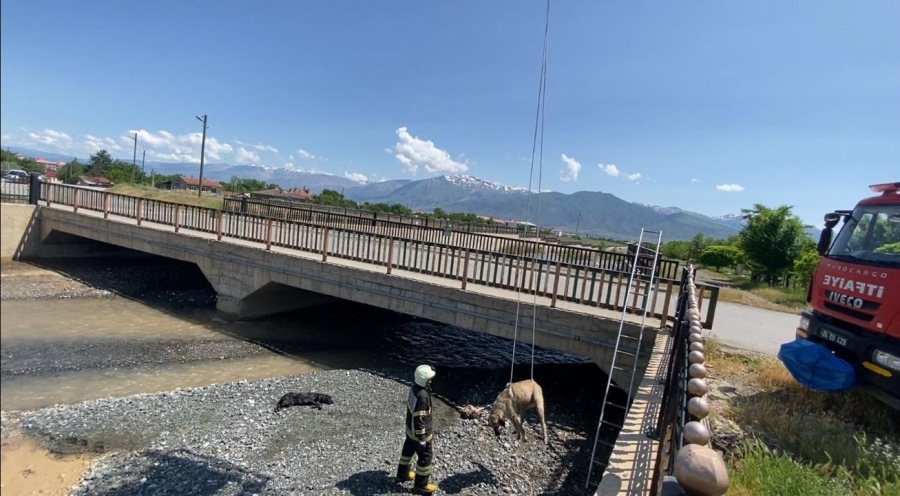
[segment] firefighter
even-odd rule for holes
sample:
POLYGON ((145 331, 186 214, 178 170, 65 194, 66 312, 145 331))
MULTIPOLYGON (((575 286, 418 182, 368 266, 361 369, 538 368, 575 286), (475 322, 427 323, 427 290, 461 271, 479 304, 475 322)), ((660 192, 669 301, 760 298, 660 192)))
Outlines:
POLYGON ((431 388, 432 381, 435 375, 435 371, 430 365, 421 365, 415 369, 414 378, 415 383, 411 388, 407 401, 406 424, 406 438, 402 448, 397 474, 397 481, 402 483, 414 480, 413 492, 420 494, 433 494, 437 487, 428 482, 432 471, 433 446, 432 448, 433 432, 431 388), (414 453, 417 457, 415 470, 410 470, 410 466, 414 453))

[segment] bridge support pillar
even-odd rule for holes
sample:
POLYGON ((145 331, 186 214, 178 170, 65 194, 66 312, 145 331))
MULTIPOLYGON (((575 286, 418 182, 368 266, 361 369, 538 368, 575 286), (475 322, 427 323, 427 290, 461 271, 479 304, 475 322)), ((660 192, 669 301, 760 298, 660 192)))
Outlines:
POLYGON ((213 259, 200 259, 196 262, 217 293, 217 310, 234 318, 243 319, 257 318, 319 305, 335 301, 333 297, 286 285, 285 275, 263 269, 250 267, 221 258, 213 259))
POLYGON ((219 294, 216 307, 218 311, 240 319, 252 319, 324 304, 336 301, 336 298, 283 285, 278 283, 270 282, 252 293, 241 298, 237 298, 231 295, 219 294))

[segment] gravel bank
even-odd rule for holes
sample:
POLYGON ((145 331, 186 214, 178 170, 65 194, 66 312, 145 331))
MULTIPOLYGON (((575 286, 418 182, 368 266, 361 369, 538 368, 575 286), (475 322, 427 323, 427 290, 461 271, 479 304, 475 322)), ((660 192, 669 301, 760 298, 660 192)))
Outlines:
POLYGON ((5 261, 2 266, 3 283, 0 287, 0 300, 47 300, 77 298, 101 298, 119 295, 155 303, 182 308, 188 307, 192 308, 215 305, 216 294, 196 265, 157 257, 140 257, 136 258, 116 258, 113 262, 106 258, 64 259, 45 259, 31 263, 5 261))
MULTIPOLYGON (((106 494, 128 495, 235 494, 407 494, 409 490, 392 482, 403 434, 404 403, 409 386, 394 379, 412 373, 405 369, 336 370, 285 378, 237 382, 157 394, 94 401, 25 413, 19 428, 55 453, 104 452, 71 495, 106 494), (310 391, 332 394, 335 402, 321 410, 295 406, 275 414, 272 409, 280 396, 288 391, 310 391)), ((543 384, 548 397, 549 448, 540 443, 536 415, 529 416, 529 440, 520 456, 515 456, 516 442, 506 434, 498 440, 486 425, 486 412, 481 420, 462 420, 448 404, 436 400, 435 481, 444 494, 582 494, 589 444, 583 437, 595 412, 582 401, 555 401, 552 385, 543 384)), ((477 374, 440 369, 435 391, 453 396, 458 403, 486 404, 492 400, 504 381, 496 372, 477 374)))
POLYGON ((3 346, 1 351, 0 378, 27 376, 31 377, 56 374, 64 372, 98 369, 111 369, 231 359, 267 355, 272 353, 261 346, 245 341, 223 338, 201 340, 107 341, 55 340, 52 347, 42 340, 27 341, 3 346))

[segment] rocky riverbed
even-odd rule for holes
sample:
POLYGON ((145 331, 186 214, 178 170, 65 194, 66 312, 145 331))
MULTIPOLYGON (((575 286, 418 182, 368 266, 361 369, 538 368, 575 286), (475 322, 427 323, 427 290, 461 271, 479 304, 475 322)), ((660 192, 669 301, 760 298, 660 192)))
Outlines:
MULTIPOLYGON (((510 341, 364 307, 344 304, 256 322, 226 323, 214 315, 215 294, 195 267, 158 259, 115 260, 45 261, 37 265, 4 263, 1 299, 5 301, 1 375, 6 403, 10 393, 25 394, 38 384, 46 397, 38 404, 69 403, 28 411, 3 411, 2 419, 4 455, 23 461, 13 474, 4 466, 4 492, 15 486, 59 494, 354 494, 405 494, 410 490, 391 481, 403 439, 404 404, 412 371, 418 363, 431 363, 437 367, 436 399, 435 481, 443 494, 583 494, 591 437, 596 426, 605 374, 584 359, 538 349, 534 373, 546 396, 550 446, 543 445, 535 412, 529 415, 530 442, 520 447, 507 432, 498 440, 486 424, 486 410, 480 419, 461 420, 456 408, 463 405, 488 406, 509 379, 510 341), (282 393, 311 390, 331 394, 336 402, 319 410, 297 406, 274 414, 273 407, 282 393), (315 359, 319 372, 253 372, 271 356, 269 371, 315 359), (113 396, 72 392, 73 385, 89 377, 94 386, 127 393, 113 396), (144 381, 161 377, 172 386, 156 390, 144 381), (58 384, 68 392, 56 399, 50 384, 58 384), (122 297, 135 303, 122 313, 122 297), (91 309, 88 314, 77 313, 70 305, 91 309), (167 391, 133 395, 134 391, 167 391)), ((519 348, 515 381, 528 377, 529 352, 519 348)))
MULTIPOLYGON (((51 452, 101 454, 70 495, 107 494, 128 495, 173 494, 345 494, 360 495, 409 493, 392 480, 403 439, 404 402, 409 387, 401 378, 411 372, 405 369, 335 370, 292 377, 236 382, 156 394, 106 399, 28 412, 17 421, 19 428, 51 452), (308 407, 293 407, 274 414, 273 407, 282 393, 312 390, 332 395, 335 403, 318 410, 308 407)), ((444 494, 582 494, 589 443, 585 441, 586 417, 575 404, 548 403, 549 447, 542 444, 535 414, 530 417, 529 440, 517 454, 518 443, 506 433, 498 439, 486 424, 486 411, 481 419, 461 420, 455 408, 442 401, 435 402, 435 481, 444 494)), ((496 374, 486 373, 480 380, 470 377, 468 388, 447 388, 456 399, 482 405, 491 401, 498 390, 496 374)), ((466 372, 451 369, 445 374, 439 369, 435 390, 440 393, 442 383, 456 383, 466 372)))

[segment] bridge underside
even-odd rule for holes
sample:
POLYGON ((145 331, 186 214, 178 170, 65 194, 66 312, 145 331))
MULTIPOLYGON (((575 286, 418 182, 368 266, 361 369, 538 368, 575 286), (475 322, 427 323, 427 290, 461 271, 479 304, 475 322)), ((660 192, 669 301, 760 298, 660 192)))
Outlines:
MULTIPOLYGON (((395 270, 389 276, 381 266, 336 259, 323 263, 320 255, 280 249, 264 250, 255 245, 235 240, 217 241, 214 236, 200 233, 176 233, 148 226, 141 226, 53 208, 40 207, 40 240, 50 240, 63 233, 137 251, 197 264, 218 294, 217 309, 238 318, 254 318, 324 303, 338 298, 383 308, 475 331, 512 339, 515 331, 517 305, 515 298, 492 293, 492 288, 460 289, 459 282, 395 270)), ((618 319, 547 306, 532 307, 524 297, 519 310, 519 328, 536 328, 535 345, 589 358, 608 373, 619 325, 618 319)), ((648 320, 640 350, 636 376, 643 375, 653 349, 659 323, 648 320)), ((632 364, 619 357, 619 365, 628 372, 612 371, 613 381, 627 390, 632 364)), ((637 337, 639 330, 637 325, 625 322, 624 333, 637 337)), ((530 332, 518 338, 530 343, 530 332)))

